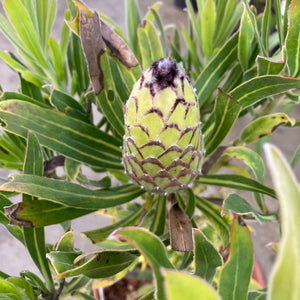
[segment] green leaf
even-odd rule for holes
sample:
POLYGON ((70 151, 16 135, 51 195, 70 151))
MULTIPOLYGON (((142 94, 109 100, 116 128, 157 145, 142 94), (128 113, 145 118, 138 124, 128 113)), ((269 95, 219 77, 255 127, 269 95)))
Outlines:
POLYGON ((0 186, 0 190, 15 191, 52 201, 60 204, 77 208, 82 208, 90 210, 110 207, 122 204, 134 199, 144 193, 142 190, 132 185, 125 185, 108 189, 96 190, 90 190, 79 185, 65 181, 30 175, 20 174, 16 174, 11 176, 13 178, 11 182, 5 183, 0 186))
POLYGON ((34 295, 32 286, 23 278, 14 277, 10 277, 6 280, 9 282, 13 284, 23 296, 27 296, 30 299, 34 299, 34 295))
POLYGON ((204 52, 205 53, 203 53, 206 58, 210 58, 213 48, 213 39, 215 31, 216 10, 215 3, 213 0, 207 0, 204 5, 202 11, 198 12, 201 14, 201 27, 202 45, 204 52))
POLYGON ((257 179, 257 180, 262 182, 264 178, 264 163, 260 155, 252 150, 248 148, 239 146, 235 147, 230 147, 226 149, 223 153, 223 156, 228 156, 232 158, 236 158, 242 161, 248 165, 250 167, 257 179))
POLYGON ((77 177, 80 171, 81 165, 80 163, 71 159, 67 158, 65 161, 64 167, 66 175, 68 176, 70 180, 76 180, 77 177))
POLYGON ((266 300, 267 298, 267 293, 265 292, 255 291, 251 291, 248 293, 248 297, 247 300, 266 300))
POLYGON ((58 81, 61 82, 65 81, 67 75, 65 71, 64 59, 62 56, 61 50, 59 44, 54 38, 50 37, 49 36, 48 42, 50 50, 50 54, 51 60, 52 65, 55 71, 56 75, 58 81))
POLYGON ((22 273, 21 271, 21 276, 26 279, 30 282, 31 282, 32 286, 36 288, 45 294, 51 294, 51 293, 47 288, 42 280, 35 274, 29 271, 23 271, 22 273))
POLYGON ((280 57, 279 61, 276 56, 276 59, 272 58, 267 58, 259 56, 257 57, 258 69, 258 73, 260 76, 265 75, 276 75, 280 73, 284 67, 285 65, 285 63, 280 55, 280 57))
POLYGON ((195 67, 197 72, 200 72, 200 69, 202 65, 198 54, 197 51, 196 43, 189 34, 186 30, 184 26, 182 25, 181 29, 182 29, 183 36, 187 45, 190 57, 194 66, 195 67))
POLYGON ((239 33, 238 54, 239 60, 242 67, 243 71, 247 70, 249 66, 249 60, 251 53, 251 47, 254 35, 254 33, 250 18, 246 8, 244 4, 244 11, 241 20, 240 28, 239 33))
POLYGON ((223 247, 224 249, 229 245, 231 228, 231 216, 229 215, 222 216, 221 213, 221 208, 218 206, 210 202, 203 198, 197 197, 196 195, 195 199, 196 207, 205 215, 216 230, 219 234, 222 239, 223 243, 223 247))
POLYGON ((126 252, 108 251, 100 251, 84 254, 79 256, 76 253, 68 252, 53 251, 48 254, 49 258, 56 267, 58 267, 57 271, 61 270, 62 272, 57 275, 55 279, 59 279, 71 277, 81 275, 91 278, 106 278, 114 275, 118 273, 128 267, 136 258, 136 256, 126 252), (92 258, 87 259, 88 255, 93 255, 92 258))
POLYGON ((164 298, 163 277, 160 268, 163 267, 173 269, 174 267, 172 263, 169 260, 166 254, 166 250, 163 244, 159 238, 152 233, 142 228, 134 227, 126 227, 118 230, 113 233, 112 237, 116 238, 120 240, 124 240, 134 245, 141 254, 143 254, 151 267, 155 277, 156 281, 156 298, 160 300, 164 298))
POLYGON ((40 43, 33 23, 28 14, 28 13, 22 3, 18 0, 5 0, 3 4, 7 14, 11 22, 19 36, 23 42, 25 46, 27 51, 33 55, 41 66, 45 68, 47 67, 47 63, 44 55, 42 51, 40 43))
POLYGON ((90 231, 83 232, 82 234, 86 237, 90 239, 93 243, 97 243, 102 241, 104 240, 115 230, 122 227, 131 226, 135 225, 139 219, 141 214, 143 210, 143 206, 125 218, 108 226, 98 229, 90 231))
POLYGON ((259 33, 257 21, 256 16, 250 7, 248 1, 244 0, 244 3, 250 18, 254 31, 255 36, 256 38, 257 44, 258 42, 259 49, 262 54, 263 55, 267 57, 268 55, 268 53, 262 41, 261 35, 259 33))
POLYGON ((253 179, 246 177, 238 175, 232 174, 220 174, 216 175, 201 175, 199 176, 199 180, 196 181, 203 184, 215 185, 218 186, 222 186, 234 189, 246 190, 249 191, 262 193, 270 196, 274 198, 276 198, 276 196, 274 190, 253 179))
POLYGON ((230 92, 231 96, 241 103, 243 106, 243 110, 253 105, 263 98, 282 93, 295 88, 300 88, 300 79, 296 78, 291 78, 282 76, 274 75, 267 75, 263 76, 258 76, 245 82, 238 86, 230 92))
POLYGON ((7 297, 9 298, 2 298, 5 299, 9 299, 22 300, 21 294, 15 286, 10 282, 6 280, 2 279, 0 279, 0 297, 8 296, 7 297))
MULTIPOLYGON (((47 282, 47 286, 50 290, 54 290, 54 286, 51 274, 46 257, 45 236, 43 228, 29 228, 23 227, 23 230, 25 245, 29 253, 33 260, 47 282)), ((32 133, 28 131, 26 154, 24 162, 23 173, 26 174, 30 174, 39 176, 43 176, 43 159, 41 150, 39 142, 36 136, 32 133)), ((25 204, 27 200, 28 201, 34 199, 31 196, 23 194, 22 199, 25 204)))
POLYGON ((277 113, 269 115, 268 115, 258 118, 244 128, 240 136, 240 140, 244 143, 248 144, 258 140, 259 139, 263 137, 271 134, 278 126, 287 124, 288 122, 292 122, 286 114, 282 113, 277 113))
POLYGON ((201 29, 198 22, 197 22, 195 14, 194 9, 191 3, 191 0, 186 0, 187 12, 188 10, 189 21, 196 34, 197 38, 200 48, 202 47, 202 40, 201 29))
POLYGON ((227 198, 224 200, 222 210, 225 213, 231 213, 233 212, 241 215, 250 214, 254 216, 261 224, 274 220, 275 220, 275 216, 269 215, 269 216, 261 214, 254 209, 252 207, 248 202, 237 194, 233 193, 230 193, 227 198))
POLYGON ((164 231, 165 233, 166 214, 166 208, 167 206, 166 201, 166 197, 159 197, 156 208, 155 213, 150 229, 150 231, 159 236, 163 235, 164 231))
POLYGON ((11 134, 8 134, 4 132, 3 131, 0 135, 0 164, 3 169, 5 168, 10 169, 22 169, 23 165, 24 157, 24 148, 18 137, 15 136, 11 134))
POLYGON ((223 267, 220 274, 219 288, 219 292, 223 300, 231 300, 233 299, 246 300, 253 266, 253 249, 250 232, 246 225, 239 217, 235 217, 233 223, 230 251, 229 257, 227 261, 223 267))
POLYGON ((96 210, 78 209, 71 207, 66 206, 49 201, 45 200, 31 200, 14 204, 6 208, 6 212, 12 212, 12 215, 10 215, 10 220, 14 225, 14 221, 20 221, 25 223, 33 227, 42 227, 51 225, 55 224, 59 224, 65 221, 73 220, 74 219, 91 213, 96 210))
POLYGON ((164 57, 160 41, 156 30, 152 23, 148 21, 144 21, 143 25, 138 27, 138 38, 142 60, 143 69, 145 70, 149 68, 153 62, 160 59, 164 57))
POLYGON ((49 253, 47 253, 47 257, 51 264, 57 274, 65 272, 73 268, 73 263, 76 258, 80 255, 80 252, 58 251, 52 251, 49 253))
POLYGON ((212 286, 211 286, 205 281, 200 278, 184 272, 179 272, 179 271, 163 269, 162 271, 164 279, 164 285, 165 289, 166 297, 165 299, 170 300, 178 300, 185 299, 194 300, 198 300, 200 295, 202 299, 209 300, 220 300, 221 298, 217 293, 212 286))
POLYGON ((297 262, 300 262, 300 239, 298 229, 300 225, 299 215, 300 207, 300 189, 298 180, 292 171, 289 165, 281 153, 276 147, 266 143, 265 150, 268 165, 276 192, 277 192, 280 204, 281 220, 281 225, 282 235, 277 258, 271 275, 269 292, 270 294, 270 299, 274 300, 286 298, 287 299, 295 300, 300 298, 300 288, 299 284, 300 278, 300 270, 297 262))
POLYGON ((126 19, 127 31, 129 38, 131 48, 134 52, 137 57, 139 57, 139 48, 138 37, 137 33, 138 27, 141 22, 138 5, 136 0, 126 0, 126 19))
POLYGON ((227 94, 220 90, 218 92, 214 113, 215 115, 215 124, 213 129, 211 133, 205 137, 206 156, 209 156, 222 142, 230 131, 234 124, 241 110, 241 106, 239 102, 238 102, 227 94))
MULTIPOLYGON (((260 155, 257 153, 247 148, 243 147, 229 147, 231 148, 227 148, 223 154, 223 156, 235 157, 241 160, 249 166, 253 172, 255 176, 258 181, 263 182, 264 178, 264 164, 262 159, 260 155)), ((265 203, 262 195, 258 193, 254 193, 255 198, 261 210, 264 212, 266 211, 265 203)))
POLYGON ((56 1, 54 0, 46 0, 44 1, 36 1, 35 3, 36 7, 36 11, 32 11, 36 14, 37 19, 38 31, 39 35, 39 39, 41 43, 41 46, 46 54, 48 38, 50 36, 52 28, 53 23, 55 18, 56 10, 56 1))
POLYGON ((289 8, 288 29, 286 40, 285 42, 287 61, 290 76, 295 77, 299 77, 300 73, 300 21, 299 23, 300 17, 300 0, 293 0, 289 8))
POLYGON ((81 292, 75 291, 75 292, 71 294, 77 297, 76 298, 76 299, 89 300, 95 300, 97 299, 89 295, 85 294, 81 292))
POLYGON ((299 145, 296 150, 293 156, 290 164, 293 169, 294 169, 300 157, 300 145, 299 145))
POLYGON ((219 3, 224 1, 218 1, 218 6, 217 19, 217 24, 216 29, 217 27, 216 35, 214 39, 214 48, 220 47, 221 45, 225 44, 226 41, 232 34, 240 19, 243 12, 243 7, 241 2, 237 0, 228 0, 221 4, 219 3))
POLYGON ((21 100, 32 103, 36 105, 40 106, 44 108, 49 108, 49 106, 37 100, 38 96, 36 97, 30 97, 26 92, 26 94, 14 92, 9 92, 5 91, 7 92, 3 92, 0 97, 0 101, 15 99, 17 100, 21 100))
POLYGON ((281 2, 280 0, 276 0, 274 1, 275 15, 277 28, 278 32, 280 48, 282 49, 284 42, 283 24, 281 9, 281 2))
POLYGON ((197 90, 197 95, 199 106, 200 108, 203 104, 218 86, 223 78, 223 76, 234 62, 237 58, 238 35, 236 32, 227 42, 217 53, 210 61, 205 67, 199 75, 196 80, 194 86, 197 90))
POLYGON ((63 235, 57 243, 56 247, 55 248, 57 251, 72 252, 74 251, 74 235, 73 231, 68 231, 63 235))
POLYGON ((61 113, 53 111, 49 109, 44 109, 38 106, 19 100, 7 100, 0 103, 0 117, 6 124, 5 130, 21 136, 25 138, 29 129, 38 136, 40 144, 75 160, 80 161, 98 167, 106 167, 114 169, 123 169, 120 162, 121 152, 119 147, 121 142, 112 136, 101 131, 91 125, 67 116, 61 113))
POLYGON ((269 49, 269 38, 270 34, 271 18, 272 17, 271 12, 271 0, 267 0, 265 3, 264 13, 263 14, 262 21, 261 34, 262 44, 263 44, 265 49, 269 49))
POLYGON ((81 42, 80 38, 72 32, 68 48, 68 59, 70 72, 74 77, 73 76, 74 81, 72 83, 74 86, 76 92, 80 95, 88 89, 89 85, 89 75, 86 60, 82 49, 81 42))
POLYGON ((207 282, 211 283, 216 272, 216 268, 223 264, 223 260, 219 252, 200 230, 196 229, 193 229, 194 246, 195 274, 196 275, 201 277, 207 281, 207 282))

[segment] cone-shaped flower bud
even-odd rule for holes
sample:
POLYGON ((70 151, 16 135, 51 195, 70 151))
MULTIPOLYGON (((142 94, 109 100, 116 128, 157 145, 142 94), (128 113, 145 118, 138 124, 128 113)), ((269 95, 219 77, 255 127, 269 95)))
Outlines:
POLYGON ((148 70, 144 72, 134 86, 125 108, 125 133, 123 147, 123 159, 125 170, 128 176, 142 188, 150 192, 167 193, 174 193, 190 185, 198 174, 202 164, 203 156, 203 141, 200 126, 200 114, 195 94, 187 76, 184 71, 180 70, 175 61, 165 58, 154 62, 148 70))

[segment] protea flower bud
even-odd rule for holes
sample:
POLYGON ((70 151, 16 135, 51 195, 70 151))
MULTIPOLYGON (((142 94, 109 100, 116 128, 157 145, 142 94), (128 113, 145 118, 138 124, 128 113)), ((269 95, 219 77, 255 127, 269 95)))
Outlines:
POLYGON ((123 162, 127 175, 142 188, 150 192, 167 193, 174 193, 190 185, 198 174, 202 164, 203 156, 203 141, 200 126, 200 114, 196 98, 193 89, 185 72, 180 70, 176 62, 169 58, 165 58, 154 62, 148 70, 144 72, 134 86, 125 108, 125 133, 123 147, 123 162))

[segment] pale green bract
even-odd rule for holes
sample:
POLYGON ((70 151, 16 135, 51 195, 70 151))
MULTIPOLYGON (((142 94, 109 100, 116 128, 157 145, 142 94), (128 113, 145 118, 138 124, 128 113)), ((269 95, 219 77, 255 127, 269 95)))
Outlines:
POLYGON ((180 70, 175 61, 168 58, 164 58, 153 63, 149 69, 144 72, 134 86, 125 108, 125 133, 123 145, 123 161, 126 174, 142 188, 153 193, 173 193, 190 186, 200 171, 204 155, 203 140, 200 127, 200 114, 195 94, 187 76, 184 71, 180 70))

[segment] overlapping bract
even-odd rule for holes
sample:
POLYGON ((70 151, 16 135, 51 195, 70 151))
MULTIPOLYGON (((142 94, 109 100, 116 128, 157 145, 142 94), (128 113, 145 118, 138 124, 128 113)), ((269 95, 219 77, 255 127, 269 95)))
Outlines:
POLYGON ((154 62, 148 70, 144 72, 136 83, 126 104, 125 113, 125 133, 123 147, 123 160, 126 174, 141 187, 150 192, 167 193, 173 193, 190 185, 198 174, 203 160, 203 141, 200 126, 200 115, 194 91, 185 73, 181 71, 173 60, 166 58, 154 62))

